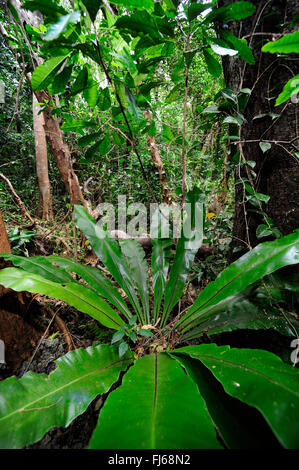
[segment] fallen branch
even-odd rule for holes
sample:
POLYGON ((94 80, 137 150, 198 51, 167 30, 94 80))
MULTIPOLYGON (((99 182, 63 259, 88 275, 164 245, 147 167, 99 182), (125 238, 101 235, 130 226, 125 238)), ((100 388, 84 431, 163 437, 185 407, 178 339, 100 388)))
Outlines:
POLYGON ((31 224, 35 224, 35 222, 26 209, 22 201, 14 189, 14 188, 10 180, 1 173, 0 172, 0 177, 7 183, 20 209, 24 216, 25 216, 30 220, 31 224))
POLYGON ((45 309, 52 317, 51 323, 53 319, 57 329, 61 331, 63 335, 67 345, 67 348, 68 352, 76 348, 75 347, 73 341, 64 321, 54 312, 48 306, 44 306, 45 309))

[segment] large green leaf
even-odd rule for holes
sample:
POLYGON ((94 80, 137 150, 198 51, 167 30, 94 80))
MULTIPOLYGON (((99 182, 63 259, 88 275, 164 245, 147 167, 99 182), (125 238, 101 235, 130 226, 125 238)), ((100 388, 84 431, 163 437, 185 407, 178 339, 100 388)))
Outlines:
POLYGON ((49 90, 52 94, 63 94, 66 90, 67 85, 70 79, 72 72, 72 66, 68 66, 70 67, 64 67, 64 68, 60 73, 56 74, 55 79, 51 84, 51 91, 49 90))
POLYGON ((110 389, 111 385, 118 380, 120 372, 126 369, 131 361, 129 354, 120 360, 118 355, 117 348, 104 345, 83 349, 79 349, 70 352, 56 361, 57 367, 50 375, 28 372, 19 380, 15 377, 11 377, 0 383, 0 448, 20 448, 37 441, 51 428, 63 426, 67 427, 73 419, 82 414, 90 403, 97 395, 105 393, 110 389))
POLYGON ((190 22, 194 19, 204 11, 212 6, 212 3, 201 4, 197 3, 193 3, 188 7, 187 14, 188 19, 190 22))
POLYGON ((213 311, 213 315, 203 318, 201 322, 197 321, 199 326, 187 332, 181 339, 181 341, 189 341, 203 335, 210 335, 242 329, 273 329, 286 336, 295 336, 299 335, 299 321, 292 317, 289 313, 284 311, 278 307, 272 306, 269 300, 267 305, 262 305, 259 300, 258 294, 255 299, 247 298, 246 292, 233 297, 230 297, 225 304, 221 303, 221 307, 218 314, 213 311))
POLYGON ((279 95, 275 103, 275 106, 278 106, 288 100, 291 96, 296 95, 299 93, 299 74, 289 80, 284 86, 284 87, 282 91, 279 95))
POLYGON ((153 0, 141 0, 143 1, 137 0, 111 0, 111 2, 110 3, 121 6, 126 7, 124 8, 132 10, 139 9, 144 9, 148 11, 153 11, 155 6, 155 4, 153 0))
POLYGON ((269 42, 262 47, 262 52, 277 53, 299 53, 299 30, 296 30, 296 31, 292 33, 286 34, 281 38, 273 42, 269 42))
POLYGON ((79 73, 73 85, 72 86, 70 93, 70 96, 73 96, 77 94, 82 92, 87 86, 88 78, 88 67, 85 65, 81 71, 79 73))
POLYGON ((202 194, 197 187, 188 192, 186 200, 187 206, 189 210, 183 224, 183 229, 180 237, 178 241, 174 260, 169 274, 169 278, 165 288, 164 307, 161 323, 163 327, 170 313, 181 297, 184 288, 187 280, 188 275, 193 264, 195 255, 202 243, 203 235, 202 204, 198 201, 202 201, 202 194), (190 234, 188 229, 188 228, 190 228, 190 234))
POLYGON ((205 22, 211 21, 216 19, 225 22, 240 20, 252 15, 255 12, 256 8, 251 2, 245 1, 241 1, 237 2, 231 3, 222 7, 215 9, 210 13, 206 15, 205 22))
POLYGON ((33 293, 38 293, 67 302, 70 305, 98 320, 102 325, 115 329, 119 329, 124 323, 118 314, 111 308, 109 304, 100 297, 91 289, 77 282, 72 282, 61 284, 53 282, 38 275, 27 272, 20 269, 12 268, 7 268, 0 271, 0 284, 8 288, 18 291, 27 291, 33 293))
POLYGON ((201 362, 186 355, 171 355, 180 363, 187 373, 197 385, 200 393, 205 401, 209 412, 219 435, 226 446, 231 449, 260 449, 281 447, 259 411, 235 398, 227 394, 224 390, 221 384, 217 381, 213 375, 201 362))
POLYGON ((33 90, 42 90, 46 88, 49 83, 50 76, 72 52, 69 50, 65 50, 65 53, 59 55, 55 57, 53 57, 37 67, 32 74, 31 83, 33 90))
POLYGON ((111 104, 109 89, 107 86, 106 88, 102 89, 100 94, 99 97, 98 108, 99 106, 100 110, 105 111, 110 108, 111 104))
POLYGON ((177 353, 187 354, 193 358, 200 360, 222 384, 227 393, 252 406, 256 407, 262 414, 283 446, 287 448, 298 448, 299 424, 299 370, 286 364, 278 357, 268 351, 247 349, 232 349, 228 346, 218 346, 214 344, 204 344, 197 346, 190 346, 176 350, 177 353))
POLYGON ((68 14, 60 17, 57 23, 50 25, 45 36, 44 35, 44 40, 49 41, 51 41, 58 38, 59 37, 61 33, 65 31, 69 24, 76 24, 80 19, 81 14, 80 11, 75 11, 73 12, 68 14))
POLYGON ((93 247, 94 251, 102 262, 110 272, 121 288, 123 288, 127 295, 136 313, 142 321, 142 311, 135 292, 134 285, 134 280, 131 275, 127 261, 122 254, 120 247, 116 240, 113 239, 108 232, 98 225, 82 206, 76 205, 74 207, 76 225, 81 229, 93 247))
POLYGON ((84 133, 83 131, 88 128, 91 127, 98 127, 98 123, 94 121, 79 120, 75 120, 71 118, 70 118, 66 121, 65 121, 61 127, 63 131, 70 132, 75 132, 84 133))
POLYGON ((134 280, 135 285, 139 294, 143 310, 143 316, 144 322, 150 323, 149 310, 149 291, 148 270, 148 266, 147 262, 145 258, 145 253, 143 249, 140 244, 135 239, 131 239, 120 240, 121 251, 123 255, 126 259, 131 272, 131 276, 134 280))
POLYGON ((98 102, 99 96, 98 89, 99 91, 99 86, 97 82, 93 80, 91 74, 89 74, 89 78, 88 79, 86 88, 83 91, 83 96, 87 103, 90 107, 94 108, 98 102))
POLYGON ((166 284, 170 264, 172 239, 162 237, 163 223, 164 219, 162 213, 157 210, 153 215, 151 223, 152 249, 151 267, 152 275, 152 283, 154 294, 154 324, 158 319, 162 300, 166 284))
POLYGON ((91 21, 94 22, 96 18, 98 11, 101 6, 103 6, 103 2, 100 0, 82 0, 82 2, 85 6, 89 14, 91 21))
POLYGON ((68 13, 67 12, 61 5, 58 5, 56 1, 52 0, 27 0, 22 4, 22 8, 28 10, 35 12, 33 11, 39 11, 44 16, 49 18, 50 19, 54 19, 56 20, 60 15, 64 15, 68 13))
POLYGON ((113 51, 109 53, 116 59, 114 59, 117 63, 121 65, 123 69, 128 71, 131 75, 133 75, 137 73, 137 67, 134 61, 134 57, 132 57, 128 48, 124 47, 122 51, 122 52, 117 53, 113 51))
POLYGON ((222 71, 221 65, 220 64, 215 58, 210 51, 212 50, 209 48, 203 50, 204 57, 208 68, 209 73, 215 78, 219 77, 221 75, 222 71))
POLYGON ((236 295, 243 291, 250 284, 284 266, 295 264, 299 262, 299 229, 295 232, 277 240, 260 244, 233 263, 220 274, 214 282, 209 283, 207 287, 203 290, 191 308, 182 317, 178 323, 179 329, 185 332, 194 326, 205 317, 211 316, 214 312, 213 306, 215 306, 215 311, 221 311, 221 301, 226 308, 226 301, 228 298, 236 295))
POLYGON ((236 55, 239 52, 236 50, 232 49, 220 46, 221 45, 215 44, 211 44, 211 49, 217 54, 223 56, 227 55, 232 56, 236 55))
POLYGON ((97 293, 103 297, 111 303, 129 319, 131 317, 131 313, 128 308, 122 297, 109 278, 105 277, 98 268, 84 265, 70 259, 55 255, 48 256, 48 260, 55 263, 60 267, 70 272, 72 272, 78 275, 93 288, 97 291, 97 293))
POLYGON ((232 45, 233 49, 237 50, 238 51, 241 58, 246 62, 250 64, 254 64, 255 60, 250 47, 247 45, 247 41, 244 39, 240 39, 233 35, 227 31, 221 30, 220 33, 221 37, 226 41, 232 45))
POLYGON ((133 36, 137 36, 141 33, 145 34, 149 34, 151 38, 155 40, 159 40, 163 39, 163 38, 157 27, 157 25, 153 17, 146 11, 141 10, 131 15, 123 15, 116 21, 115 26, 119 29, 124 30, 128 30, 133 36))
POLYGON ((1 253, 0 257, 6 260, 10 261, 16 266, 22 268, 22 269, 31 273, 36 274, 44 278, 57 283, 68 283, 74 281, 71 275, 64 271, 52 265, 53 264, 49 261, 49 257, 36 256, 32 257, 25 257, 11 254, 1 253))
POLYGON ((110 394, 100 414, 98 423, 90 443, 90 448, 131 449, 165 449, 216 448, 220 447, 215 431, 204 401, 198 392, 197 387, 178 364, 165 353, 157 355, 152 354, 139 359, 123 378, 122 386, 110 394))

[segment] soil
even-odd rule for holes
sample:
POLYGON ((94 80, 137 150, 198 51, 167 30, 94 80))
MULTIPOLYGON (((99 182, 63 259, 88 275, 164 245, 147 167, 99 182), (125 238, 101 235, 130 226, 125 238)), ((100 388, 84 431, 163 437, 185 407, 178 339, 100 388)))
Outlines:
POLYGON ((42 319, 43 318, 41 305, 33 299, 33 301, 23 293, 17 293, 9 290, 0 298, 0 339, 4 342, 5 348, 5 364, 1 364, 0 375, 1 380, 11 375, 16 375, 23 362, 30 357, 40 338, 45 330, 42 319))
MULTIPOLYGON (((110 336, 98 326, 96 321, 61 302, 47 302, 45 298, 28 301, 28 299, 23 303, 19 301, 19 297, 15 292, 9 291, 0 299, 0 338, 5 342, 5 356, 6 364, 0 364, 0 381, 15 374, 19 379, 28 371, 50 374, 56 367, 55 360, 67 353, 68 348, 63 334, 56 327, 54 320, 49 327, 51 320, 49 313, 49 305, 53 312, 57 312, 61 320, 65 323, 74 348, 87 347, 99 341, 110 342, 110 336)), ((26 447, 36 449, 78 449, 87 448, 93 431, 96 425, 100 407, 107 395, 103 395, 96 398, 89 406, 85 412, 74 420, 68 428, 53 428, 38 442, 26 447)))

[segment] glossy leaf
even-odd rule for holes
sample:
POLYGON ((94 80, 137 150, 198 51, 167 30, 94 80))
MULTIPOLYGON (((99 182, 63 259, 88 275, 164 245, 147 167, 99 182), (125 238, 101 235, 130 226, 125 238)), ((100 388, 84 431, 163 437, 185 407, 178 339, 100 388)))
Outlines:
POLYGON ((55 79, 51 84, 51 92, 54 94, 61 94, 65 92, 66 91, 66 87, 70 79, 72 72, 72 66, 68 66, 70 67, 64 67, 64 68, 60 73, 56 74, 55 79))
POLYGON ((37 441, 49 430, 54 427, 67 426, 78 416, 84 412, 87 407, 96 396, 107 392, 113 384, 118 380, 120 372, 125 370, 131 362, 129 354, 120 360, 116 349, 105 344, 85 349, 78 349, 70 352, 56 361, 57 367, 50 375, 28 372, 19 380, 14 376, 0 382, 0 448, 5 449, 20 448, 37 441))
POLYGON ((126 260, 130 270, 131 276, 134 280, 135 285, 139 294, 140 299, 143 311, 143 316, 144 322, 150 323, 149 310, 149 293, 148 270, 148 266, 147 262, 145 258, 145 253, 140 243, 133 239, 126 239, 124 240, 120 240, 121 251, 126 260))
POLYGON ((213 314, 214 308, 221 310, 221 302, 225 303, 227 299, 240 293, 248 286, 262 277, 267 275, 284 266, 295 264, 299 262, 299 229, 293 233, 277 240, 260 244, 233 263, 220 274, 215 281, 211 282, 201 293, 193 305, 183 316, 178 323, 179 329, 185 332, 197 324, 197 320, 201 321, 205 317, 209 317, 213 314))
POLYGON ((271 143, 267 142, 260 142, 259 145, 263 153, 264 153, 270 149, 271 147, 271 143))
POLYGON ((240 39, 233 35, 227 31, 221 30, 220 33, 221 37, 227 42, 231 44, 233 49, 237 50, 241 58, 246 62, 250 64, 254 64, 255 60, 250 47, 247 45, 247 41, 244 39, 240 39))
POLYGON ((273 329, 286 336, 295 336, 299 335, 299 321, 294 318, 288 312, 284 312, 276 306, 271 304, 271 300, 267 297, 264 303, 260 297, 262 295, 258 292, 250 293, 245 292, 234 297, 230 297, 226 302, 221 303, 218 313, 214 311, 212 315, 197 322, 199 326, 189 331, 182 337, 182 341, 189 341, 197 338, 203 335, 209 336, 215 334, 243 329, 251 329, 255 330, 262 329, 273 329))
POLYGON ((57 23, 50 25, 45 36, 44 35, 44 40, 49 41, 51 41, 58 38, 62 32, 64 32, 69 24, 76 24, 80 19, 81 14, 80 11, 75 11, 73 12, 68 14, 60 17, 57 23))
POLYGON ((36 256, 32 257, 26 257, 10 254, 0 254, 1 258, 12 262, 16 266, 22 268, 23 270, 33 274, 36 274, 44 278, 57 283, 69 283, 74 281, 70 274, 54 266, 50 261, 49 257, 36 256))
POLYGON ((95 121, 77 120, 70 118, 70 119, 64 122, 61 129, 67 132, 81 132, 86 129, 90 127, 98 127, 98 125, 95 121))
POLYGON ((83 147, 92 143, 100 137, 102 136, 101 130, 100 132, 97 132, 90 134, 85 135, 78 140, 78 145, 81 147, 83 147))
POLYGON ((227 393, 252 406, 256 407, 262 414, 283 446, 287 448, 298 448, 299 422, 299 374, 298 369, 284 363, 279 357, 265 350, 242 349, 232 348, 228 346, 218 346, 214 344, 205 344, 197 346, 190 346, 176 350, 176 352, 186 354, 202 362, 222 384, 227 393))
POLYGON ((99 110, 105 111, 109 109, 111 105, 110 95, 108 86, 107 88, 101 90, 101 92, 99 96, 98 107, 101 109, 99 110))
POLYGON ((239 52, 236 50, 224 47, 222 47, 216 44, 211 44, 211 49, 217 54, 223 56, 230 55, 228 56, 233 56, 237 54, 239 52))
POLYGON ((219 77, 221 75, 222 71, 221 65, 219 63, 211 53, 209 49, 204 49, 203 52, 204 56, 208 69, 209 73, 215 78, 219 77))
POLYGON ((299 53, 299 30, 296 30, 296 31, 292 33, 286 34, 281 38, 275 41, 273 41, 269 42, 262 47, 262 52, 277 53, 299 53))
POLYGON ((60 15, 64 15, 68 13, 67 12, 61 5, 58 5, 56 1, 52 0, 26 0, 22 5, 22 9, 29 10, 33 12, 38 10, 41 14, 45 16, 53 19, 57 19, 60 15))
POLYGON ((113 239, 108 232, 98 225, 82 206, 76 205, 74 207, 76 225, 81 229, 93 247, 98 257, 110 272, 118 283, 125 291, 137 315, 142 319, 142 312, 136 294, 134 287, 134 280, 131 275, 127 261, 122 255, 120 247, 116 240, 113 239))
POLYGON ((64 284, 59 284, 46 279, 38 275, 27 272, 20 269, 12 268, 6 268, 0 271, 0 284, 8 288, 10 288, 18 292, 25 291, 46 295, 66 302, 80 311, 87 314, 109 328, 119 329, 124 323, 117 313, 91 289, 81 284, 75 282, 71 282, 64 284))
POLYGON ((230 3, 222 7, 215 9, 210 13, 206 17, 205 22, 212 21, 216 19, 225 22, 240 20, 246 18, 250 16, 255 12, 256 8, 251 2, 245 1, 237 1, 239 2, 230 3))
POLYGON ((181 296, 186 283, 189 272, 193 264, 194 258, 202 242, 203 237, 202 222, 202 207, 201 200, 202 196, 200 192, 196 187, 194 190, 188 192, 186 200, 189 210, 183 224, 183 229, 179 238, 173 263, 169 274, 169 278, 165 288, 164 303, 164 308, 161 323, 163 327, 170 313, 179 300, 181 296))
MULTIPOLYGON (((294 95, 298 95, 299 91, 299 74, 289 80, 284 86, 284 87, 282 91, 279 95, 275 103, 275 106, 278 106, 286 101, 291 97, 294 95)), ((297 101, 297 96, 296 99, 297 101)))
POLYGON ((124 86, 124 90, 127 102, 127 108, 128 112, 131 116, 135 122, 139 123, 143 118, 143 115, 140 109, 137 104, 136 99, 129 88, 125 85, 124 86))
POLYGON ((96 18, 98 12, 101 6, 103 6, 103 4, 101 0, 82 0, 82 2, 86 8, 90 17, 91 21, 94 22, 96 18))
POLYGON ((79 73, 71 89, 70 94, 72 96, 76 95, 76 94, 80 93, 86 88, 88 80, 88 69, 85 65, 82 70, 79 73))
POLYGON ((187 14, 188 19, 190 22, 194 19, 204 11, 212 6, 212 3, 203 4, 195 3, 190 3, 192 4, 188 7, 187 14))
POLYGON ((213 422, 221 439, 229 449, 264 449, 268 447, 272 449, 281 448, 270 428, 258 411, 252 407, 229 395, 225 392, 221 384, 217 381, 213 375, 201 362, 186 355, 172 355, 181 365, 185 369, 187 374, 197 385, 200 393, 204 399, 213 422))
POLYGON ((154 294, 154 323, 158 320, 162 299, 163 297, 169 270, 172 240, 168 238, 162 238, 162 233, 161 233, 163 221, 163 217, 158 211, 153 214, 153 217, 151 223, 152 245, 151 272, 152 270, 152 283, 154 294))
POLYGON ((110 2, 110 3, 124 7, 131 10, 138 9, 144 9, 148 11, 150 11, 154 10, 155 5, 153 0, 142 0, 142 2, 139 0, 114 0, 110 2))
MULTIPOLYGON (((142 31, 144 34, 148 34, 154 39, 162 39, 162 36, 158 29, 153 17, 148 12, 144 10, 140 10, 130 15, 126 15, 119 17, 115 24, 118 29, 125 30, 129 30, 133 36, 138 36, 142 31)), ((136 1, 140 4, 139 0, 136 1)))
POLYGON ((65 53, 57 56, 53 57, 37 67, 32 74, 31 83, 33 90, 42 90, 46 88, 49 83, 49 79, 52 72, 56 70, 67 57, 71 54, 71 50, 65 50, 65 53))
POLYGON ((90 448, 97 449, 105 448, 114 449, 153 449, 216 448, 220 447, 215 431, 204 401, 200 395, 195 384, 185 373, 178 363, 164 353, 156 355, 152 354, 139 359, 123 378, 122 386, 110 394, 100 414, 98 422, 90 443, 90 448))

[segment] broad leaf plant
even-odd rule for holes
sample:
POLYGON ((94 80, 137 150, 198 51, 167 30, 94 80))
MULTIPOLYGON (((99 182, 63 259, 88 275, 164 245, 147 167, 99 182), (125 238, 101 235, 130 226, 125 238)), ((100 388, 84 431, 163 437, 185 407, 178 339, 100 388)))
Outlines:
POLYGON ((57 368, 48 375, 28 372, 20 380, 13 376, 0 383, 0 448, 21 448, 30 443, 38 441, 51 428, 69 425, 99 395, 108 392, 115 383, 119 385, 109 395, 100 412, 98 422, 90 442, 89 448, 244 448, 259 446, 259 432, 248 432, 248 408, 252 410, 250 414, 273 442, 287 448, 298 447, 299 399, 298 387, 299 381, 298 370, 266 350, 219 346, 207 339, 213 334, 239 328, 256 329, 274 328, 285 334, 294 334, 286 321, 281 321, 281 312, 263 313, 253 304, 247 303, 244 291, 259 280, 281 268, 299 262, 299 231, 274 241, 261 244, 233 263, 203 289, 194 304, 179 315, 177 305, 183 293, 194 258, 202 241, 193 226, 189 240, 183 235, 178 241, 175 254, 171 255, 172 240, 162 238, 158 229, 158 237, 153 239, 151 270, 148 266, 142 246, 133 239, 117 241, 80 206, 75 206, 76 226, 85 233, 106 272, 110 273, 114 281, 103 274, 103 269, 84 265, 61 256, 35 257, 28 258, 10 254, 0 254, 3 258, 12 262, 15 266, 0 270, 0 284, 15 290, 43 294, 63 301, 94 318, 102 325, 115 331, 113 344, 102 344, 72 351, 56 361, 57 368), (125 295, 121 295, 117 287, 121 288, 125 295), (77 274, 78 281, 71 274, 77 274))
MULTIPOLYGON (((113 331, 112 344, 102 344, 72 351, 56 361, 56 369, 48 375, 28 372, 20 379, 10 377, 0 383, 0 448, 21 448, 42 438, 53 427, 66 427, 85 411, 94 398, 111 391, 100 410, 98 422, 89 444, 90 448, 135 449, 155 449, 258 448, 268 444, 272 447, 299 448, 299 370, 269 351, 217 345, 216 334, 241 329, 274 329, 287 336, 297 336, 298 322, 295 317, 285 318, 279 309, 262 305, 264 279, 275 276, 275 270, 299 263, 299 231, 257 246, 228 267, 202 290, 194 303, 187 310, 180 312, 178 306, 197 252, 202 240, 194 229, 189 240, 184 236, 178 239, 176 251, 172 253, 172 239, 162 237, 158 227, 158 236, 152 240, 152 254, 150 267, 139 243, 133 239, 117 241, 80 206, 74 206, 76 225, 86 236, 100 261, 99 267, 85 266, 74 260, 56 256, 26 258, 10 254, 0 254, 15 266, 0 270, 0 285, 16 290, 42 294, 66 302, 113 331)), ((238 1, 219 8, 214 0, 208 3, 187 2, 177 16, 178 1, 120 0, 112 2, 127 13, 114 17, 105 4, 91 0, 74 0, 75 10, 71 12, 52 0, 26 0, 22 8, 43 13, 45 26, 26 29, 37 44, 44 62, 32 71, 32 88, 37 91, 47 89, 52 95, 59 94, 67 99, 81 93, 86 103, 94 112, 88 121, 64 117, 63 130, 81 133, 80 146, 87 147, 86 162, 96 154, 105 155, 110 149, 110 137, 99 129, 99 116, 103 127, 107 119, 103 113, 111 108, 119 131, 112 138, 129 135, 137 154, 134 137, 139 132, 155 134, 157 129, 144 118, 143 111, 151 108, 151 90, 162 85, 154 76, 158 64, 173 51, 178 16, 184 23, 185 31, 198 41, 198 48, 190 50, 189 41, 171 76, 174 86, 166 98, 166 103, 176 100, 195 54, 201 54, 212 77, 221 76, 221 67, 216 55, 238 55, 247 63, 254 64, 254 57, 246 41, 232 35, 219 25, 249 17, 256 9, 249 1, 238 1), (96 20, 100 7, 106 14, 99 28, 96 20), (102 76, 95 76, 92 63, 101 68, 102 76), (77 70, 78 57, 86 59, 77 70), (105 79, 107 87, 98 87, 105 79)), ((298 52, 284 47, 294 40, 293 36, 267 46, 266 51, 298 52)), ((194 203, 199 193, 195 191, 186 196, 194 203)), ((225 122, 241 124, 237 114, 225 122)), ((52 113, 59 112, 50 100, 43 106, 52 106, 52 113)), ((18 14, 10 4, 12 16, 18 21, 18 14)), ((223 97, 231 90, 222 90, 223 97)))

